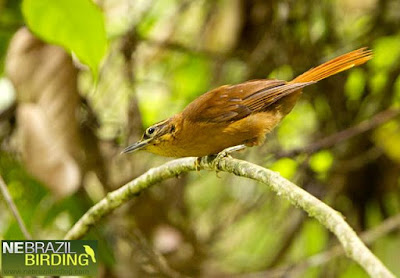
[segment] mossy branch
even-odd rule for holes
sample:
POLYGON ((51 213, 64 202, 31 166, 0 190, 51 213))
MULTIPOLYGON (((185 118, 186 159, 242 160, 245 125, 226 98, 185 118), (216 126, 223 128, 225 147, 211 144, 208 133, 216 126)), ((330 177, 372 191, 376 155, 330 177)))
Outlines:
POLYGON ((286 199, 295 206, 300 208, 307 212, 310 216, 316 218, 319 222, 336 235, 343 247, 347 256, 357 262, 370 276, 375 278, 384 277, 395 277, 368 248, 364 244, 344 219, 341 214, 296 185, 282 177, 277 173, 254 164, 248 162, 227 157, 214 159, 210 157, 203 157, 201 160, 196 162, 196 158, 186 158, 174 160, 156 168, 151 169, 144 174, 120 188, 110 193, 103 199, 88 210, 66 235, 64 239, 77 239, 82 237, 86 234, 90 227, 95 225, 106 215, 130 199, 136 196, 142 191, 152 185, 169 178, 177 176, 183 173, 200 169, 232 173, 238 176, 249 178, 265 184, 278 195, 286 199))

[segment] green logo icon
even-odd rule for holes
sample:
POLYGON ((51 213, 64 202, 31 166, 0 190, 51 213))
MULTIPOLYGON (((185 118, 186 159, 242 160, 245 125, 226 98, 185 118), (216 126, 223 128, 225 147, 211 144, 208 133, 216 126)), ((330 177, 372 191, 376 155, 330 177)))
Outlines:
POLYGON ((86 253, 90 256, 94 264, 95 262, 96 264, 95 254, 94 250, 88 245, 83 245, 84 248, 86 253))

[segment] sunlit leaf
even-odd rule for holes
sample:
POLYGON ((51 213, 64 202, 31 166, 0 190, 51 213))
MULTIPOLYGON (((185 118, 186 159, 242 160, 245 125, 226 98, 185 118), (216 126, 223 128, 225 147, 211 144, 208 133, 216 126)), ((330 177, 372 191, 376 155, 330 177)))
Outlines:
POLYGON ((317 153, 311 156, 310 161, 310 166, 314 171, 319 173, 323 173, 329 170, 332 165, 333 161, 333 156, 331 152, 326 150, 317 153))
POLYGON ((47 42, 59 45, 72 52, 79 58, 81 62, 88 65, 96 76, 98 71, 99 65, 107 50, 107 40, 103 15, 99 8, 90 0, 24 0, 22 7, 24 17, 30 29, 38 36, 47 42))
POLYGON ((390 158, 400 163, 400 126, 399 121, 393 120, 378 128, 374 133, 374 139, 378 146, 380 146, 390 158))
POLYGON ((395 82, 394 88, 394 92, 392 100, 392 103, 394 107, 400 107, 400 75, 399 75, 395 82))
POLYGON ((388 77, 384 72, 378 72, 370 79, 370 83, 371 89, 372 94, 376 94, 380 92, 384 87, 387 81, 388 77))
POLYGON ((314 220, 310 220, 305 223, 303 232, 305 237, 306 243, 306 252, 309 256, 310 255, 317 253, 323 250, 326 244, 327 244, 328 238, 326 230, 321 224, 314 220))
POLYGON ((288 179, 292 179, 297 170, 298 163, 294 160, 289 158, 283 158, 277 161, 269 167, 272 170, 278 172, 284 177, 288 179))
POLYGON ((399 49, 400 41, 400 36, 390 36, 386 37, 382 37, 375 42, 373 47, 374 53, 374 59, 371 60, 371 64, 377 71, 382 70, 386 70, 399 63, 400 55, 400 47, 399 49))
POLYGON ((365 74, 363 70, 359 68, 356 68, 349 73, 349 76, 346 82, 345 87, 345 93, 349 100, 351 101, 355 101, 360 99, 364 90, 366 79, 365 74))

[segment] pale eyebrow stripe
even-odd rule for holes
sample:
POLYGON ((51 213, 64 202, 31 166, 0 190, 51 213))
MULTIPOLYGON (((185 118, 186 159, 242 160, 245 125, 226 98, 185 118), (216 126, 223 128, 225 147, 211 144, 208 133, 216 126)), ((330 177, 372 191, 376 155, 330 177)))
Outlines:
POLYGON ((155 124, 152 126, 150 127, 158 127, 162 125, 163 125, 169 121, 169 119, 165 119, 167 120, 164 120, 155 124))

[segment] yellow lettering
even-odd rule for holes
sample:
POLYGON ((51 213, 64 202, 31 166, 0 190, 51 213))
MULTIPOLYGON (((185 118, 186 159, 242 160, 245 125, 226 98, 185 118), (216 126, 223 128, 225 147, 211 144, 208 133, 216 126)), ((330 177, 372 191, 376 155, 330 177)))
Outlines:
POLYGON ((61 255, 57 254, 52 254, 51 259, 51 264, 52 266, 56 266, 61 264, 62 259, 61 255))
POLYGON ((77 258, 76 254, 66 254, 67 256, 67 265, 70 265, 70 263, 73 265, 77 265, 77 258))
POLYGON ((88 265, 89 264, 88 255, 86 254, 83 254, 79 255, 79 265, 84 266, 88 265))
POLYGON ((27 266, 31 266, 35 264, 35 255, 33 254, 26 254, 25 257, 25 265, 27 266))
POLYGON ((44 265, 44 262, 47 262, 47 264, 45 265, 50 266, 50 255, 48 254, 39 254, 41 255, 40 257, 40 261, 39 265, 44 265))

